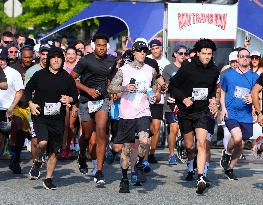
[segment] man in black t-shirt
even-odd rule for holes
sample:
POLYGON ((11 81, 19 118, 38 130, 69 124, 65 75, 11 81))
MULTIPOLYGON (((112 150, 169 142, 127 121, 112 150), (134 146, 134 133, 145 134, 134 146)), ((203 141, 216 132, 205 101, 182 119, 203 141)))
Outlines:
POLYGON ((109 95, 107 90, 108 86, 108 79, 113 69, 112 69, 115 59, 114 57, 107 55, 107 44, 109 40, 107 36, 103 34, 97 34, 93 37, 93 41, 95 44, 95 49, 94 53, 89 54, 81 58, 72 72, 71 74, 75 80, 80 76, 80 81, 76 80, 76 87, 80 90, 79 105, 79 114, 83 131, 83 135, 81 136, 79 141, 80 145, 80 150, 78 162, 79 162, 79 169, 82 174, 87 174, 86 153, 87 144, 92 134, 94 121, 96 125, 96 141, 97 147, 96 151, 97 159, 97 171, 95 175, 94 180, 98 186, 103 186, 105 183, 102 171, 107 141, 106 134, 106 127, 108 118, 109 104, 109 95))
MULTIPOLYGON (((252 90, 252 99, 255 110, 255 114, 257 115, 257 121, 260 126, 263 127, 263 115, 261 107, 263 107, 262 106, 263 101, 262 98, 260 103, 259 97, 259 93, 262 92, 263 86, 263 74, 261 74, 252 90)), ((256 141, 256 143, 254 147, 253 148, 254 155, 258 158, 261 157, 263 150, 263 137, 261 136, 259 136, 256 141)), ((262 131, 263 133, 263 130, 262 131)))
POLYGON ((194 141, 194 131, 197 142, 197 165, 198 173, 197 188, 196 192, 201 195, 206 188, 206 177, 203 176, 206 159, 206 137, 208 132, 210 121, 210 117, 217 114, 216 97, 216 92, 217 82, 219 75, 219 71, 212 59, 213 53, 216 49, 215 43, 209 39, 200 39, 195 45, 194 47, 198 55, 191 59, 191 62, 186 62, 170 80, 169 88, 171 97, 174 97, 179 108, 178 117, 180 130, 184 137, 185 146, 188 152, 191 152, 194 141))
POLYGON ((44 189, 56 189, 56 187, 52 181, 52 177, 56 164, 58 151, 62 146, 65 124, 66 106, 72 106, 69 104, 76 104, 78 99, 77 98, 78 94, 74 80, 63 67, 64 61, 64 55, 62 49, 55 47, 50 49, 48 56, 46 68, 42 69, 34 74, 27 84, 25 90, 25 98, 29 105, 32 116, 33 128, 38 140, 38 144, 36 150, 36 158, 32 167, 29 173, 29 179, 38 179, 40 176, 40 169, 42 162, 42 158, 46 150, 48 154, 47 169, 46 177, 43 181, 44 189))

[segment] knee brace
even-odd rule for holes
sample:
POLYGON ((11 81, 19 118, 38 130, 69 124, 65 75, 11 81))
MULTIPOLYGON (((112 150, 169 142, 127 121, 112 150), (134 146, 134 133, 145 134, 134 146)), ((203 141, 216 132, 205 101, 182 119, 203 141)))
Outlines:
POLYGON ((129 143, 124 143, 122 147, 121 158, 122 162, 121 160, 121 163, 123 169, 128 169, 129 167, 130 158, 131 152, 131 144, 129 143))

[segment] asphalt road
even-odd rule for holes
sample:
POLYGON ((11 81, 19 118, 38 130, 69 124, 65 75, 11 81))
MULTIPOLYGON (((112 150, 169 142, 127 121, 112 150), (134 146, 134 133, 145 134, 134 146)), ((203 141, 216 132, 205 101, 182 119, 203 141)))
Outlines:
MULTIPOLYGON (((212 184, 210 188, 208 188, 202 196, 195 193, 195 182, 188 182, 184 181, 186 165, 182 164, 171 166, 167 166, 167 149, 162 150, 158 150, 157 158, 160 160, 158 164, 151 166, 153 171, 148 174, 146 183, 141 187, 131 187, 131 194, 122 194, 118 193, 121 174, 118 161, 111 165, 105 165, 105 173, 106 184, 105 188, 96 188, 95 184, 91 176, 84 176, 79 173, 76 160, 66 161, 59 161, 54 176, 54 181, 58 188, 54 191, 43 189, 41 180, 31 181, 27 179, 27 175, 32 163, 29 158, 29 153, 23 153, 23 159, 21 164, 23 173, 22 175, 14 175, 8 168, 8 160, 0 160, 0 204, 10 205, 17 204, 49 204, 66 204, 70 205, 75 204, 109 204, 113 205, 118 204, 152 204, 156 205, 163 204, 200 204, 204 205, 209 204, 239 204, 237 205, 246 204, 252 205, 257 204, 262 204, 263 188, 263 159, 259 160, 254 160, 250 151, 246 151, 247 156, 247 160, 240 161, 235 174, 239 177, 239 181, 229 181, 224 178, 222 170, 218 164, 221 150, 217 149, 212 150, 212 159, 209 170, 208 177, 212 184)), ((41 176, 45 175, 45 165, 41 176)), ((92 167, 91 161, 87 164, 92 167)))

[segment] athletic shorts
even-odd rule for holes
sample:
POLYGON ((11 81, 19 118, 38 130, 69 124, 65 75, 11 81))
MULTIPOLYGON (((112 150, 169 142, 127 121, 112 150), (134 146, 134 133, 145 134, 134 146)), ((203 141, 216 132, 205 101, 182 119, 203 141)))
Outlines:
POLYGON ((163 120, 163 109, 164 105, 162 104, 150 104, 150 108, 152 119, 154 119, 163 120))
POLYGON ((179 112, 177 116, 178 116, 178 118, 180 130, 182 134, 186 134, 190 132, 195 131, 196 128, 202 128, 208 131, 210 126, 211 121, 210 112, 208 111, 201 111, 203 112, 189 114, 181 113, 179 112))
POLYGON ((251 137, 253 136, 253 123, 245 123, 239 122, 236 120, 232 119, 229 119, 225 120, 226 125, 230 132, 231 132, 231 130, 237 127, 239 127, 241 130, 242 134, 242 138, 243 140, 247 140, 251 137))
MULTIPOLYGON (((89 113, 88 102, 84 103, 79 103, 78 111, 79 113, 80 121, 88 121, 95 118, 95 113, 97 112, 89 113)), ((104 101, 101 108, 100 107, 100 111, 101 109, 105 111, 105 112, 109 112, 109 99, 104 99, 104 101)))
POLYGON ((34 117, 33 119, 32 117, 33 127, 34 131, 39 141, 48 141, 47 152, 50 153, 58 153, 58 152, 61 147, 63 143, 63 139, 65 124, 64 119, 62 120, 56 120, 46 119, 39 117, 34 117))
POLYGON ((178 119, 176 114, 172 112, 165 112, 165 116, 166 124, 178 123, 178 119))
POLYGON ((120 119, 119 122, 118 130, 117 135, 113 142, 114 144, 133 143, 135 142, 136 134, 138 137, 138 133, 142 132, 150 133, 150 126, 151 118, 149 117, 140 117, 142 118, 130 119, 120 119))

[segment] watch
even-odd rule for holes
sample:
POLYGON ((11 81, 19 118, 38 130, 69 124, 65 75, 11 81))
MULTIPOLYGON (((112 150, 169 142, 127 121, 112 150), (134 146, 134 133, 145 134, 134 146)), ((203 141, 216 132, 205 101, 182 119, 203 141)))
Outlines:
POLYGON ((260 111, 261 112, 255 111, 255 112, 255 114, 258 116, 263 113, 260 111))

